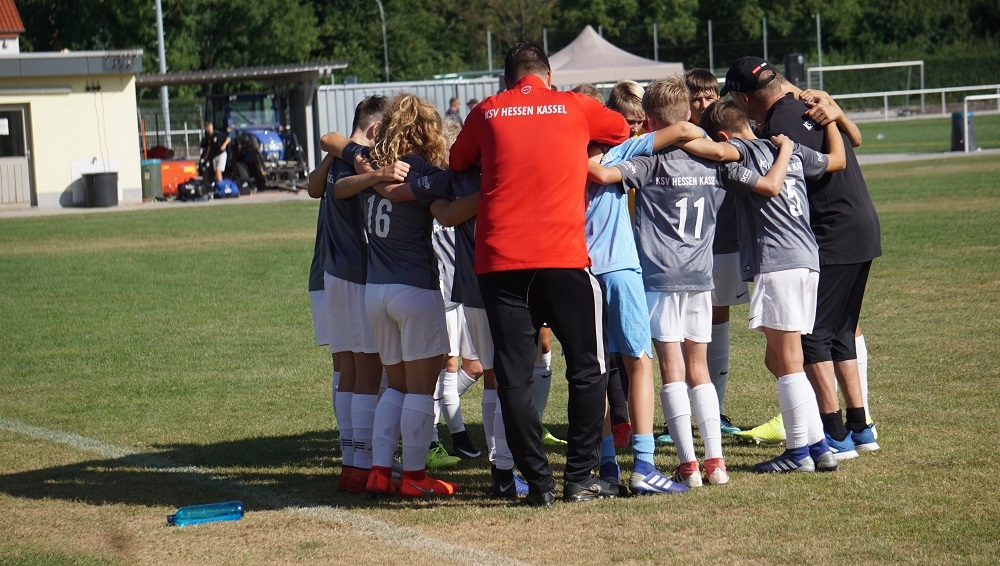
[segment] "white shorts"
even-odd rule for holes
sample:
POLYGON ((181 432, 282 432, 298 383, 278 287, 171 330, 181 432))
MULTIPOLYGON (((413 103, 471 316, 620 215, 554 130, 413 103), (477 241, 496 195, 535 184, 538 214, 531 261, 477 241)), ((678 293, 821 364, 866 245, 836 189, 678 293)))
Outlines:
POLYGON ((654 292, 646 291, 646 299, 650 314, 650 323, 652 339, 661 342, 679 342, 686 340, 702 343, 711 342, 711 291, 676 291, 654 292))
POLYGON ((449 347, 448 355, 451 357, 460 357, 471 360, 478 359, 476 352, 472 344, 464 311, 464 305, 458 304, 458 306, 445 312, 448 335, 449 347))
POLYGON ((324 276, 325 292, 325 307, 327 319, 327 336, 330 350, 333 354, 339 352, 376 353, 378 349, 365 309, 365 286, 332 276, 326 272, 324 276))
POLYGON ((712 302, 713 306, 728 306, 749 303, 750 299, 747 282, 743 280, 741 270, 740 253, 736 253, 713 255, 713 281, 714 287, 711 293, 712 302))
POLYGON ((213 168, 215 171, 224 172, 226 168, 228 155, 225 151, 212 159, 213 168))
POLYGON ((754 285, 749 314, 749 328, 760 330, 764 327, 784 331, 798 331, 802 334, 810 334, 814 327, 819 273, 805 268, 797 268, 788 270, 759 274, 754 279, 754 285))
POLYGON ((479 361, 485 370, 493 369, 494 365, 494 347, 491 333, 485 309, 465 307, 464 310, 467 323, 468 332, 471 340, 471 344, 478 356, 479 361))
POLYGON ((448 336, 443 299, 439 290, 429 290, 401 284, 367 284, 365 296, 365 306, 383 365, 393 365, 405 361, 413 361, 448 354, 448 336))
POLYGON ((311 311, 315 337, 317 346, 328 345, 327 317, 325 309, 325 290, 317 290, 315 291, 310 291, 311 311))

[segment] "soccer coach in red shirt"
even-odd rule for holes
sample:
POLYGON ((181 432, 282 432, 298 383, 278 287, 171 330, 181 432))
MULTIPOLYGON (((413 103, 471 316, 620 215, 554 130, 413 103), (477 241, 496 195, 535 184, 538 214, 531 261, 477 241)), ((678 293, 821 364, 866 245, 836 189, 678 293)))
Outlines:
MULTIPOLYGON (((606 348, 603 337, 604 306, 599 284, 589 273, 590 262, 584 236, 587 146, 591 140, 614 145, 626 140, 630 131, 624 118, 585 95, 551 90, 551 69, 543 47, 534 43, 518 43, 505 56, 504 79, 509 89, 478 104, 468 118, 450 153, 450 168, 462 171, 480 162, 482 174, 475 239, 475 265, 495 346, 495 366, 499 397, 508 441, 514 460, 530 487, 526 503, 546 506, 553 501, 554 480, 541 440, 541 428, 532 393, 532 370, 540 325, 548 323, 564 348, 569 391, 567 453, 563 498, 571 502, 618 495, 618 489, 591 474, 597 465, 606 394, 606 348)), ((508 478, 493 478, 502 486, 508 478)))

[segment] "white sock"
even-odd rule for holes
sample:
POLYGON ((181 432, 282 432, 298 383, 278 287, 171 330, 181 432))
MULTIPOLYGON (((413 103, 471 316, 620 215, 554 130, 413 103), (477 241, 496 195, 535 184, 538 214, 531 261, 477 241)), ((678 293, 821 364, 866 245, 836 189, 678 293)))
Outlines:
POLYGON ((549 395, 551 384, 551 371, 543 367, 535 367, 533 370, 533 394, 536 407, 540 421, 544 422, 543 416, 549 395))
POLYGON ((388 376, 386 371, 383 366, 382 376, 380 382, 380 386, 378 394, 381 397, 389 387, 388 386, 388 376))
POLYGON ((505 428, 503 420, 501 403, 497 402, 494 417, 495 457, 493 461, 497 468, 505 470, 513 469, 514 465, 512 454, 508 445, 505 428))
POLYGON ((778 382, 778 396, 779 406, 783 419, 786 436, 786 448, 792 449, 807 446, 824 438, 822 424, 814 391, 809 382, 804 371, 779 377, 778 382))
POLYGON ((711 341, 707 346, 707 362, 709 375, 717 395, 719 408, 721 414, 724 403, 728 380, 730 352, 730 320, 720 324, 712 325, 711 341))
POLYGON ((445 393, 444 392, 446 386, 445 383, 446 370, 442 369, 439 374, 435 390, 433 397, 434 401, 434 422, 435 426, 439 423, 443 407, 445 393))
POLYGON ((490 462, 494 463, 495 441, 495 416, 498 400, 497 390, 493 389, 484 389, 481 403, 483 419, 483 424, 487 447, 487 452, 490 462))
POLYGON ((697 460, 694 448, 693 436, 691 426, 691 408, 687 385, 683 382, 667 383, 662 386, 660 393, 664 416, 671 436, 675 443, 680 463, 686 463, 697 460))
POLYGON ((333 371, 332 375, 331 384, 331 406, 333 409, 336 417, 336 396, 341 376, 341 372, 337 371, 333 371))
POLYGON ((339 392, 334 399, 335 409, 335 414, 340 435, 340 442, 342 454, 342 463, 346 466, 354 466, 354 456, 352 414, 351 408, 353 395, 351 391, 339 392))
POLYGON ((457 373, 457 390, 460 397, 464 395, 468 389, 477 383, 477 380, 471 377, 464 369, 460 367, 457 373))
POLYGON ((354 454, 354 466, 363 469, 370 469, 372 464, 372 436, 376 407, 378 400, 377 395, 367 394, 354 394, 352 399, 351 410, 353 430, 354 454))
POLYGON ((443 382, 443 397, 442 406, 446 422, 451 433, 457 433, 465 430, 464 419, 462 414, 459 396, 460 396, 459 376, 459 372, 445 372, 443 382))
POLYGON ((373 425, 373 465, 388 468, 392 466, 393 458, 400 435, 400 420, 404 393, 395 389, 389 388, 380 397, 376 407, 373 425))
POLYGON ((401 411, 402 461, 404 471, 415 471, 425 469, 428 450, 431 440, 431 431, 435 428, 433 423, 434 401, 432 395, 407 393, 404 398, 401 411))
POLYGON ((869 405, 868 374, 868 351, 864 335, 858 335, 855 340, 856 344, 857 362, 861 388, 863 397, 866 419, 871 420, 871 415, 869 405))
POLYGON ((693 411, 705 449, 705 460, 716 458, 723 458, 721 427, 721 422, 715 387, 711 384, 703 384, 690 389, 690 394, 693 411))
POLYGON ((542 364, 546 370, 551 371, 551 359, 552 355, 551 350, 548 352, 543 352, 541 355, 541 360, 542 364))

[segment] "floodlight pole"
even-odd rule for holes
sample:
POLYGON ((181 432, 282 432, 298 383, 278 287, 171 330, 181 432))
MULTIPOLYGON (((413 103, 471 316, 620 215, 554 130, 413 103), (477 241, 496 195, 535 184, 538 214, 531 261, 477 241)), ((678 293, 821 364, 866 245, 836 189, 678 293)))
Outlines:
MULTIPOLYGON (((818 66, 823 67, 822 56, 821 27, 821 15, 817 12, 815 15, 816 21, 817 39, 818 61, 818 66)), ((820 69, 819 76, 819 89, 824 90, 823 77, 823 73, 820 69)))
POLYGON ((381 0, 375 0, 380 12, 382 32, 384 55, 385 81, 390 82, 390 75, 387 42, 387 32, 384 8, 381 0))
MULTIPOLYGON (((163 21, 161 0, 155 0, 156 21, 156 25, 158 45, 159 71, 161 75, 166 73, 165 45, 164 40, 163 21)), ((172 148, 169 105, 169 94, 167 85, 163 85, 160 89, 161 109, 164 118, 165 128, 166 148, 172 148)))
POLYGON ((654 61, 659 61, 658 54, 658 31, 657 24, 655 21, 653 24, 653 37, 654 57, 654 61))
POLYGON ((763 15, 762 19, 763 41, 763 57, 767 62, 768 58, 768 36, 767 17, 763 15))
POLYGON ((712 21, 710 18, 708 21, 708 37, 709 59, 709 69, 713 74, 715 73, 714 60, 713 35, 712 25, 712 21))

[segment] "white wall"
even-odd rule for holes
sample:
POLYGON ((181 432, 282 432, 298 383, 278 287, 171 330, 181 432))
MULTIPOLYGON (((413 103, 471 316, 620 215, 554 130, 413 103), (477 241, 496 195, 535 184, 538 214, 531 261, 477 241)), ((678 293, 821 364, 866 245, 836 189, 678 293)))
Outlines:
POLYGON ((73 197, 74 184, 79 182, 79 172, 101 171, 111 167, 118 173, 119 202, 141 202, 140 152, 134 77, 130 75, 92 75, 88 77, 44 77, 5 79, 0 90, 0 105, 15 104, 29 104, 30 140, 33 161, 32 175, 39 208, 81 205, 73 197), (87 92, 87 86, 101 85, 99 91, 87 92))

